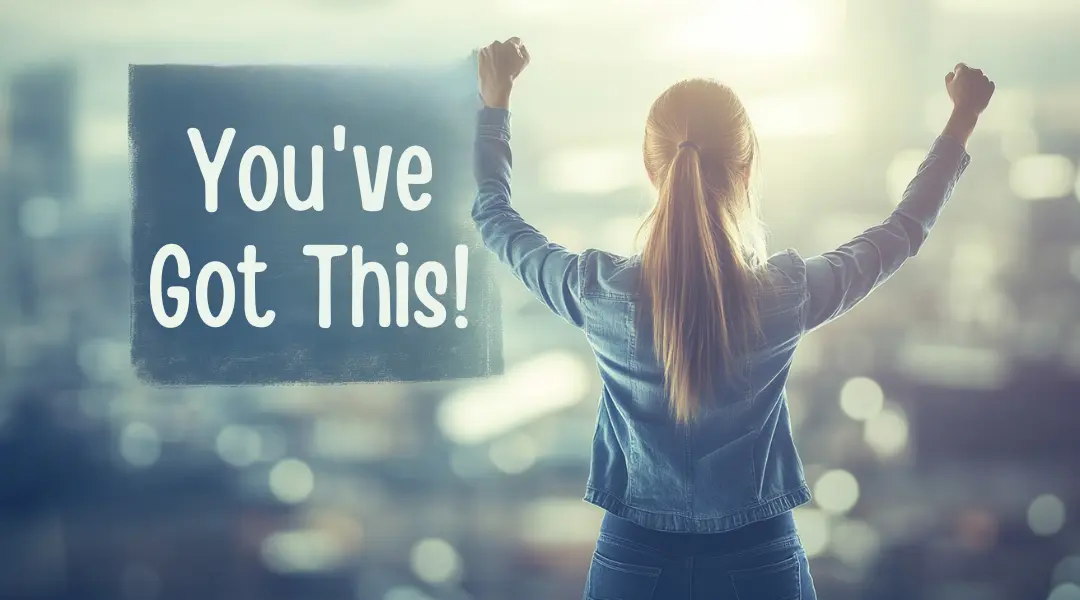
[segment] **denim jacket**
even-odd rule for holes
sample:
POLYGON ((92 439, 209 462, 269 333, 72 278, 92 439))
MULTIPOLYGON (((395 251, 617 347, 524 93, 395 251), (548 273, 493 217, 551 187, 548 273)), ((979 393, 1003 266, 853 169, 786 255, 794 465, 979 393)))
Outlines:
POLYGON ((679 425, 670 417, 662 367, 655 356, 647 319, 638 323, 640 257, 623 257, 595 249, 576 254, 552 242, 525 221, 511 206, 510 114, 507 110, 487 108, 480 110, 475 150, 475 174, 479 188, 472 214, 485 245, 552 311, 584 332, 595 354, 602 385, 585 500, 645 527, 658 530, 699 533, 726 531, 778 515, 812 499, 791 431, 785 386, 794 351, 805 333, 847 312, 917 253, 970 159, 961 143, 947 137, 938 137, 895 210, 886 220, 833 251, 805 259, 793 250, 782 251, 767 260, 764 291, 757 297, 763 332, 762 341, 740 362, 745 376, 722 386, 715 399, 690 425, 679 425))

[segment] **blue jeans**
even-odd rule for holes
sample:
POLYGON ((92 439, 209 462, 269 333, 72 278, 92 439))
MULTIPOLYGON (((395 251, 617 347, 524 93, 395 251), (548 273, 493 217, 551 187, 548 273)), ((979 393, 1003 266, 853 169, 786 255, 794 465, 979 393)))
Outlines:
POLYGON ((670 533, 647 529, 608 513, 604 519, 587 579, 583 600, 816 600, 816 594, 806 555, 797 534, 792 513, 788 513, 728 532, 712 534, 670 533))

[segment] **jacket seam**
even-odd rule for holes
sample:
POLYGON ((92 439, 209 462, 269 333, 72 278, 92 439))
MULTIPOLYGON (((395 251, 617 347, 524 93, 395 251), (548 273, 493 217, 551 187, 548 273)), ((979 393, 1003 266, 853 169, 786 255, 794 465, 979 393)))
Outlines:
POLYGON ((690 428, 686 426, 685 433, 685 451, 686 467, 688 471, 686 479, 687 497, 687 513, 691 515, 694 514, 695 508, 694 501, 696 473, 693 462, 693 437, 690 428))
POLYGON ((612 513, 647 527, 664 531, 707 531, 716 532, 729 530, 778 515, 811 501, 811 494, 805 482, 797 488, 743 508, 713 516, 695 516, 672 512, 657 512, 633 507, 612 494, 593 486, 587 486, 585 501, 605 509, 612 513))
POLYGON ((582 252, 579 256, 577 268, 578 272, 577 291, 577 296, 579 300, 582 318, 582 330, 587 332, 589 323, 589 308, 585 304, 587 297, 584 291, 587 289, 588 259, 588 252, 582 252))

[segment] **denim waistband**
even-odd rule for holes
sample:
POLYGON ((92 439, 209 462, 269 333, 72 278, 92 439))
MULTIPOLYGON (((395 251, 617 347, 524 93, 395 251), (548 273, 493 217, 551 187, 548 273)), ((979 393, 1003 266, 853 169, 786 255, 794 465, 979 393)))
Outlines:
POLYGON ((795 520, 792 511, 787 511, 775 517, 760 521, 729 531, 714 533, 678 533, 649 529, 606 511, 599 535, 629 541, 668 555, 693 555, 697 554, 720 555, 736 554, 768 543, 789 538, 797 541, 795 520))

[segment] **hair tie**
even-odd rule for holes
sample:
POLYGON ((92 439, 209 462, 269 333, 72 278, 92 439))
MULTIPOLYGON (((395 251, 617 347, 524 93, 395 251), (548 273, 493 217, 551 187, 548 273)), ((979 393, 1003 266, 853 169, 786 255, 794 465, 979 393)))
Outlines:
POLYGON ((688 140, 681 142, 677 147, 681 149, 684 148, 688 148, 692 149, 697 152, 700 152, 700 148, 693 142, 688 140))

